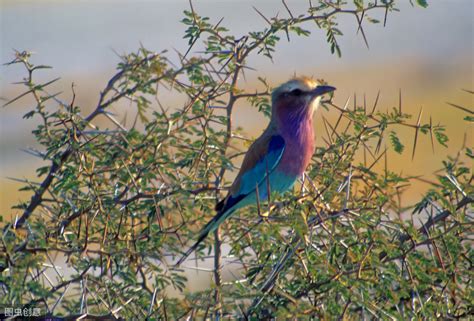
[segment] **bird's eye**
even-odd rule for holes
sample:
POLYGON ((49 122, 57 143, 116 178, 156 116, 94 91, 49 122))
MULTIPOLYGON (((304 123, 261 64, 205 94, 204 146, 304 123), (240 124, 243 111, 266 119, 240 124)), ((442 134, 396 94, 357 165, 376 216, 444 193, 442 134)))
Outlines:
POLYGON ((303 91, 299 89, 295 89, 290 92, 292 96, 301 96, 303 93, 303 91))

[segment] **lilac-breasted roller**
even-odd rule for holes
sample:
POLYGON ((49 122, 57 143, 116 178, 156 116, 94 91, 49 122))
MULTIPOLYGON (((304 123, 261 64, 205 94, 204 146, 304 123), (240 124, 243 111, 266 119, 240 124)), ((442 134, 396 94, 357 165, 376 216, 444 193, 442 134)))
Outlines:
POLYGON ((188 257, 211 232, 215 231, 220 224, 238 209, 251 204, 255 204, 257 200, 257 192, 259 200, 268 200, 268 192, 282 193, 292 188, 298 177, 302 176, 311 159, 314 149, 313 115, 319 104, 322 95, 334 91, 335 87, 318 85, 316 81, 305 77, 292 79, 278 87, 272 93, 272 114, 270 123, 263 133, 250 147, 244 158, 241 168, 227 195, 216 207, 217 214, 205 226, 200 232, 196 242, 183 256, 177 263, 177 267, 188 257))

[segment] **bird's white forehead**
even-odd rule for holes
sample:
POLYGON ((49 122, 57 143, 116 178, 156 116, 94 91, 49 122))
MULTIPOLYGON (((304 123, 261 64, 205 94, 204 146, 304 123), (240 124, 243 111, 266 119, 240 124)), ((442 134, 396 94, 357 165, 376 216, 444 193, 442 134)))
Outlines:
POLYGON ((308 91, 312 90, 317 87, 318 83, 314 80, 309 78, 301 78, 297 79, 293 79, 287 82, 280 87, 280 91, 283 92, 289 92, 296 89, 299 89, 303 91, 308 91))

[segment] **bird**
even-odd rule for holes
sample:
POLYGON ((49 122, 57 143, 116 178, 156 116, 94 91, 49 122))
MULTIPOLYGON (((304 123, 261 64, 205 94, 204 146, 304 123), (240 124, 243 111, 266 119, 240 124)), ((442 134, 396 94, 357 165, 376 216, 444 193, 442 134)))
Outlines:
POLYGON ((196 241, 177 262, 175 266, 180 266, 191 253, 196 250, 209 234, 215 231, 221 223, 231 216, 237 210, 248 205, 255 204, 260 200, 267 200, 270 193, 282 193, 291 189, 298 178, 302 176, 311 159, 314 152, 314 141, 313 116, 319 105, 322 95, 333 92, 336 88, 328 85, 319 85, 318 82, 308 77, 295 77, 277 87, 272 91, 271 98, 272 106, 270 122, 259 138, 255 140, 246 153, 239 171, 225 198, 216 205, 216 214, 200 231, 196 241))

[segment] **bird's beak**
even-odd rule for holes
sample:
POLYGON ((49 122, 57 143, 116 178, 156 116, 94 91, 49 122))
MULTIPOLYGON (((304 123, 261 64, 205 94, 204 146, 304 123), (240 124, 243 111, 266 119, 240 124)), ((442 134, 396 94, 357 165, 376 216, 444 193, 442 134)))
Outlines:
POLYGON ((320 96, 321 96, 327 93, 332 92, 335 90, 336 90, 336 88, 331 86, 319 85, 321 86, 318 86, 309 93, 314 97, 314 98, 320 96))

